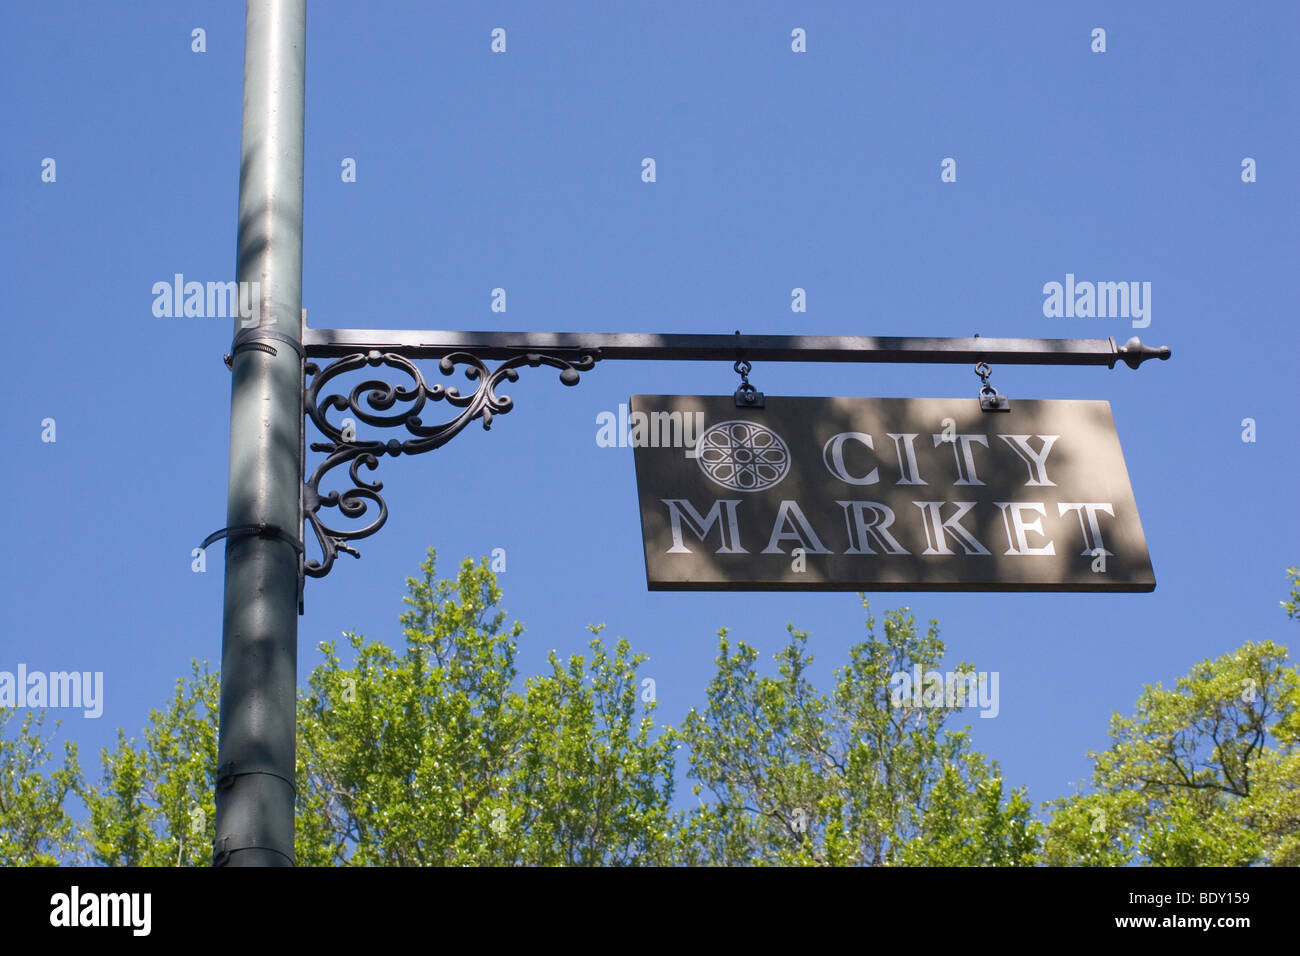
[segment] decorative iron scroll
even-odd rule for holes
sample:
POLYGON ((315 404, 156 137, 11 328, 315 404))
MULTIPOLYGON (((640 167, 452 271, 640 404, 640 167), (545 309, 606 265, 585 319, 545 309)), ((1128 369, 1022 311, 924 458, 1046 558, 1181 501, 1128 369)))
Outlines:
POLYGON ((373 350, 343 356, 322 369, 311 361, 304 363, 304 378, 311 376, 304 393, 304 412, 327 441, 310 443, 311 450, 328 455, 303 484, 303 518, 310 522, 321 548, 322 558, 304 561, 305 575, 323 578, 331 569, 339 551, 357 557, 361 554, 347 543, 375 534, 387 521, 388 509, 380 493, 382 481, 368 481, 358 473, 362 466, 374 472, 382 455, 417 454, 442 447, 474 420, 481 418, 485 429, 490 429, 494 415, 504 415, 514 407, 511 397, 495 392, 503 381, 516 382, 520 366, 560 368, 560 381, 567 386, 578 385, 580 372, 591 370, 600 356, 597 349, 561 354, 528 353, 509 359, 490 372, 484 361, 467 352, 452 352, 439 360, 440 373, 451 376, 457 366, 465 366, 465 378, 477 383, 470 393, 462 395, 456 386, 428 385, 416 363, 399 353, 373 350), (408 387, 370 378, 353 387, 348 395, 332 394, 321 397, 325 385, 340 375, 378 365, 400 370, 412 379, 408 387), (332 423, 326 418, 330 410, 345 412, 360 424, 386 428, 404 428, 411 437, 401 440, 360 440, 353 431, 332 423), (421 416, 427 403, 444 401, 461 411, 447 422, 426 426, 421 416), (321 508, 337 508, 344 519, 362 522, 373 505, 377 513, 368 523, 340 530, 323 522, 319 513, 321 508), (321 494, 321 483, 329 473, 346 464, 350 489, 321 494))

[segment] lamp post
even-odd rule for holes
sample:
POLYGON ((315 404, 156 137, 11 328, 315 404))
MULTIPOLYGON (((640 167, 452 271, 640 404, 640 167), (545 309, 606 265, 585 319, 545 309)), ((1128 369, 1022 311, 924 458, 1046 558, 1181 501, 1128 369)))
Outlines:
POLYGON ((296 344, 300 338, 301 312, 305 0, 247 0, 237 244, 237 280, 257 284, 259 326, 245 329, 240 319, 232 352, 231 429, 227 519, 225 572, 214 865, 293 865, 297 634, 301 544, 300 489, 302 370, 296 344))

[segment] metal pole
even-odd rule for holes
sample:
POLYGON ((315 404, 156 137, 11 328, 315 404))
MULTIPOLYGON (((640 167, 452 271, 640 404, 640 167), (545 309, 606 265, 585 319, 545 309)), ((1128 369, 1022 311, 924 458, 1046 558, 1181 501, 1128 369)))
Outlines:
POLYGON ((303 427, 300 343, 305 42, 305 0, 247 0, 236 279, 255 284, 256 328, 247 317, 237 317, 232 366, 231 428, 214 866, 293 865, 294 859, 296 672, 301 480, 299 452, 303 427))

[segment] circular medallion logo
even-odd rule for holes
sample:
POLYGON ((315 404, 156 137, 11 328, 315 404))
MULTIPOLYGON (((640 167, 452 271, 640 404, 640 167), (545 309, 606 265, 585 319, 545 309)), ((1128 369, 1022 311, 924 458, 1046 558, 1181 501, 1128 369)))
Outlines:
POLYGON ((709 479, 727 489, 746 492, 760 491, 778 484, 790 471, 791 457, 788 447, 782 438, 770 429, 751 421, 726 421, 713 426, 703 433, 697 444, 699 465, 709 479))

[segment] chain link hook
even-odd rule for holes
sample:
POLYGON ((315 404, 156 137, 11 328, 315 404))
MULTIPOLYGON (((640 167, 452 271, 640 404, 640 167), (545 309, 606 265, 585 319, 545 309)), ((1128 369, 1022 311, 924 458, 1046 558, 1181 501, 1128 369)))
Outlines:
POLYGON ((978 397, 983 411, 1010 411, 1009 400, 998 392, 996 388, 992 386, 989 380, 991 375, 991 367, 986 361, 980 361, 974 367, 975 374, 981 379, 981 386, 978 397))
MULTIPOLYGON (((741 383, 735 393, 735 401, 737 407, 763 408, 765 404, 763 393, 757 391, 749 381, 748 377, 753 365, 747 360, 738 357, 733 366, 734 371, 741 376, 741 383)), ((739 341, 740 331, 736 330, 737 341, 739 341)), ((738 356, 740 352, 738 344, 737 349, 738 356)))

